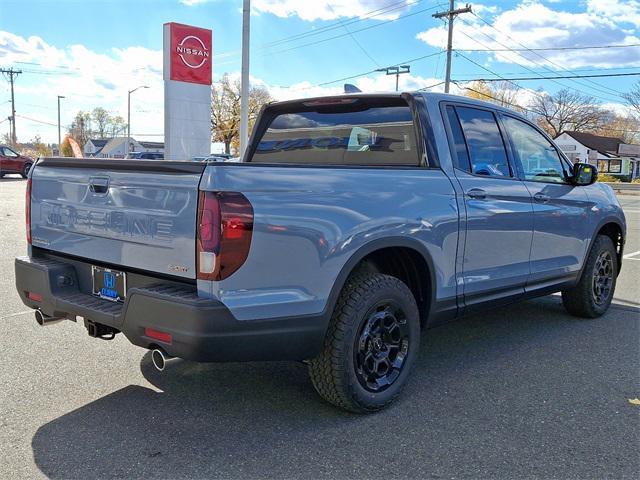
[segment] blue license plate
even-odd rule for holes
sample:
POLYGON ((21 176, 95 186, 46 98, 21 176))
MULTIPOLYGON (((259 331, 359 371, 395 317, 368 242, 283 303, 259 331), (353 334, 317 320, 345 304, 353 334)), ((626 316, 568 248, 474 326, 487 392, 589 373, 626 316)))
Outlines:
POLYGON ((93 266, 92 268, 93 280, 93 294, 107 300, 118 302, 123 302, 126 295, 126 276, 124 272, 106 268, 93 266))

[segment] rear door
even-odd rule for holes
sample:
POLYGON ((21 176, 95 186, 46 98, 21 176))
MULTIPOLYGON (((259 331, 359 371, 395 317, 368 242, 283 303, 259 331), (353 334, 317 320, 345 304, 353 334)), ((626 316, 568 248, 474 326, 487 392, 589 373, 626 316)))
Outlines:
POLYGON ((466 210, 466 235, 463 264, 463 288, 465 305, 470 306, 487 301, 509 300, 522 295, 529 275, 529 258, 533 232, 533 209, 530 194, 523 182, 519 180, 513 166, 509 163, 505 141, 494 112, 488 109, 461 105, 447 105, 445 110, 453 143, 455 174, 463 190, 466 210))
POLYGON ((32 246, 83 258, 98 265, 119 266, 187 278, 195 278, 195 228, 198 197, 198 185, 205 166, 201 163, 141 160, 73 159, 43 159, 36 165, 32 177, 32 246))
POLYGON ((556 147, 535 127, 527 122, 509 115, 502 115, 502 121, 509 138, 526 186, 533 198, 534 218, 534 231, 531 255, 531 274, 527 289, 533 289, 547 280, 557 280, 563 277, 571 277, 580 270, 588 246, 591 225, 589 221, 591 206, 584 188, 572 185, 567 181, 564 170, 568 169, 570 165, 564 164, 556 147))

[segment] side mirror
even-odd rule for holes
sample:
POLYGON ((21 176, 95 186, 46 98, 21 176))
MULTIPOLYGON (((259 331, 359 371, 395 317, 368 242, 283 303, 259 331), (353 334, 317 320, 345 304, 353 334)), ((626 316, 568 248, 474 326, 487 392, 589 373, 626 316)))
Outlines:
POLYGON ((591 185, 596 182, 598 174, 597 168, 595 166, 585 163, 575 163, 573 169, 573 174, 572 183, 577 186, 591 185))

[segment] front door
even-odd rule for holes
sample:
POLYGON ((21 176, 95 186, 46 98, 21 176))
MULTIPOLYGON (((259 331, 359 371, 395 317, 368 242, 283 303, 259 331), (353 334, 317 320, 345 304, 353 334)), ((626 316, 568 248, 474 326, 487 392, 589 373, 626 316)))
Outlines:
POLYGON ((9 147, 0 147, 0 151, 2 152, 2 156, 0 158, 2 164, 0 168, 5 172, 20 172, 22 164, 19 160, 19 155, 9 147))
POLYGON ((590 235, 590 225, 589 217, 592 206, 583 187, 570 185, 564 172, 570 169, 568 162, 562 160, 556 147, 536 127, 509 115, 503 115, 502 120, 524 179, 525 184, 533 199, 534 217, 534 232, 531 253, 531 275, 528 282, 527 290, 545 286, 546 281, 570 280, 579 272, 588 247, 590 235))
POLYGON ((529 275, 529 260, 533 231, 533 210, 531 196, 523 182, 519 180, 508 160, 504 139, 493 112, 487 109, 457 105, 448 105, 446 111, 452 138, 455 145, 455 173, 463 191, 466 211, 465 224, 466 238, 464 248, 463 273, 463 289, 465 306, 470 307, 486 301, 500 302, 513 300, 524 293, 524 287, 529 275))

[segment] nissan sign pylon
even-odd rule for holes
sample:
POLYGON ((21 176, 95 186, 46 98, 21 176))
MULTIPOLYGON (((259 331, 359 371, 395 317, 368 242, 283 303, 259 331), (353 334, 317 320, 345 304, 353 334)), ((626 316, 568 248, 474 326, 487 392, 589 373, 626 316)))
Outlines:
POLYGON ((165 23, 164 27, 163 46, 164 61, 163 66, 165 112, 164 116, 165 160, 183 160, 198 156, 210 155, 211 141, 211 99, 212 67, 212 30, 174 23, 165 23))

